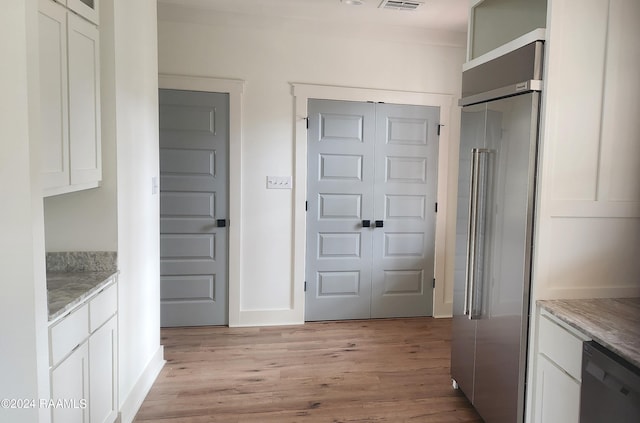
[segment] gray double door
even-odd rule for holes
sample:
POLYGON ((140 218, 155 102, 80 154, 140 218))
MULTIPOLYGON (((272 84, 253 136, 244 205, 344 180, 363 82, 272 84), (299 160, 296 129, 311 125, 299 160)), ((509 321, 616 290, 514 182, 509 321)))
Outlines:
POLYGON ((160 117, 160 249, 161 299, 161 326, 179 326, 228 325, 227 264, 228 240, 227 228, 228 192, 228 140, 229 102, 227 94, 161 89, 159 93, 160 117))
POLYGON ((308 140, 306 289, 305 316, 306 321, 324 320, 422 316, 432 315, 435 236, 439 107, 429 107, 311 99, 308 104, 309 118, 308 140))

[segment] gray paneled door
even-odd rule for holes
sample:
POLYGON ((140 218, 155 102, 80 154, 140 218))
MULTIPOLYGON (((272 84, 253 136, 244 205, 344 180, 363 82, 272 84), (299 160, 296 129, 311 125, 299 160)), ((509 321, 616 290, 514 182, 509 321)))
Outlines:
POLYGON ((309 100, 308 161, 308 188, 306 283, 306 320, 323 320, 421 316, 432 315, 435 236, 435 213, 438 153, 437 132, 439 111, 437 107, 414 106, 322 100, 309 100))
POLYGON ((161 89, 159 93, 160 118, 160 220, 161 326, 228 325, 227 264, 228 140, 229 102, 227 94, 161 89))

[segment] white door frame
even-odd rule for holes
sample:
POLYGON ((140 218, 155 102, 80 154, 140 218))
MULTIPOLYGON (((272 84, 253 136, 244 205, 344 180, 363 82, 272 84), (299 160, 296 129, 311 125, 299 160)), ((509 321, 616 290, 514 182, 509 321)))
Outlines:
POLYGON ((240 311, 241 253, 241 169, 242 129, 241 118, 244 81, 240 80, 160 74, 159 79, 159 89, 168 89, 224 93, 229 94, 229 179, 228 183, 229 193, 229 215, 228 272, 228 308, 229 314, 228 318, 229 326, 238 326, 240 311))
POLYGON ((305 295, 304 291, 306 248, 306 212, 305 208, 307 184, 307 132, 308 102, 309 98, 365 102, 370 101, 410 105, 433 106, 440 108, 440 125, 442 125, 439 140, 437 196, 438 212, 436 217, 434 270, 436 281, 433 299, 434 316, 438 317, 436 311, 446 309, 446 286, 445 275, 447 212, 448 167, 450 150, 450 126, 451 108, 453 104, 453 95, 347 87, 292 83, 295 108, 295 119, 294 142, 295 156, 294 181, 293 266, 294 279, 292 308, 296 311, 298 321, 304 322, 304 307, 305 295))

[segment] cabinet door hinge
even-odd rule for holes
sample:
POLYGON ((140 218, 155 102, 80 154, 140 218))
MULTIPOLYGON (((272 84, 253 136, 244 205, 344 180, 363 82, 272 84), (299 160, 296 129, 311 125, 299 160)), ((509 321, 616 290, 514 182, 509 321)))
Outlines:
POLYGON ((438 211, 438 204, 436 201, 435 206, 435 213, 439 212, 438 211))
POLYGON ((433 278, 432 288, 436 289, 435 288, 435 286, 436 280, 437 279, 433 278))
POLYGON ((307 281, 304 281, 304 292, 308 291, 307 290, 307 281))

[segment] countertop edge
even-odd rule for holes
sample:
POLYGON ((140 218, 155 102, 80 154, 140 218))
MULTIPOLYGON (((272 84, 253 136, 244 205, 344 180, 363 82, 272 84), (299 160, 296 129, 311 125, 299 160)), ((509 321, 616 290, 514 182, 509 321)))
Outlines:
POLYGON ((595 329, 592 327, 586 327, 583 321, 576 317, 572 311, 566 309, 560 301, 572 301, 570 300, 537 300, 536 303, 539 307, 589 338, 618 355, 636 367, 640 368, 640 356, 631 348, 625 348, 623 341, 617 341, 614 336, 607 336, 607 329, 595 329))
POLYGON ((54 324, 67 314, 73 311, 95 295, 104 288, 115 282, 115 278, 119 273, 119 269, 111 273, 101 282, 96 285, 92 288, 77 297, 59 310, 49 315, 48 320, 48 325, 50 326, 54 324))

